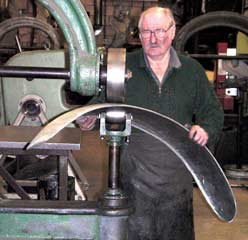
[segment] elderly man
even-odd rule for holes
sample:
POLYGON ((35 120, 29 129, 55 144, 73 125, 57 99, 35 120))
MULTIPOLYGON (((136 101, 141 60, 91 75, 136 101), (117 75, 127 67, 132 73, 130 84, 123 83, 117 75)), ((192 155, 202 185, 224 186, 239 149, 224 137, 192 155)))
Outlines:
MULTIPOLYGON (((223 121, 223 113, 214 92, 207 79, 203 68, 194 60, 184 56, 178 56, 172 46, 172 42, 174 38, 176 29, 172 12, 167 8, 153 7, 142 13, 139 22, 140 38, 143 48, 127 56, 127 66, 132 72, 132 78, 127 82, 126 91, 126 103, 157 111, 174 119, 182 124, 192 126, 189 133, 189 138, 202 146, 213 145, 222 129, 223 121)), ((129 217, 129 240, 194 240, 192 197, 192 178, 182 163, 178 160, 155 139, 141 132, 133 131, 130 142, 123 157, 121 167, 123 188, 128 194, 135 208, 135 213, 129 217)), ((89 118, 80 126, 84 129, 91 128, 95 119, 89 118)))

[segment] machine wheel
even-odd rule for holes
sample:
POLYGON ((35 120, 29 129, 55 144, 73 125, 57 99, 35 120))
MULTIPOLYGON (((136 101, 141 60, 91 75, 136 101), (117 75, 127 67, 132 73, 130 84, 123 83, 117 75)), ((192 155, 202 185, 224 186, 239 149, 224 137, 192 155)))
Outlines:
MULTIPOLYGON (((187 52, 185 50, 186 44, 191 37, 198 32, 207 29, 217 27, 226 27, 231 28, 248 35, 248 17, 241 15, 237 13, 226 11, 218 11, 214 12, 211 12, 200 16, 195 18, 190 21, 179 30, 175 39, 174 46, 177 51, 181 53, 187 52)), ((224 138, 230 137, 229 141, 232 140, 236 145, 240 143, 235 142, 237 138, 237 133, 229 131, 225 134, 224 134, 222 138, 220 143, 216 146, 215 153, 216 157, 219 161, 226 165, 223 161, 224 160, 223 156, 228 158, 231 162, 231 158, 236 156, 238 154, 234 148, 229 150, 229 156, 224 156, 223 151, 224 138)), ((247 167, 244 166, 240 169, 235 166, 237 165, 228 165, 224 167, 227 176, 235 179, 247 178, 247 167)))
POLYGON ((174 46, 177 51, 183 53, 185 50, 185 46, 190 37, 191 37, 196 33, 203 30, 214 27, 227 27, 232 28, 244 33, 244 34, 248 35, 248 18, 244 16, 237 13, 226 11, 214 11, 216 12, 211 12, 200 16, 193 19, 186 24, 181 28, 177 34, 174 42, 174 46))
POLYGON ((25 50, 42 49, 60 49, 60 43, 58 35, 55 29, 49 24, 36 18, 30 17, 14 17, 16 18, 11 18, 4 21, 0 24, 0 48, 2 52, 6 52, 10 55, 16 54, 16 49, 19 48, 19 51, 25 50))

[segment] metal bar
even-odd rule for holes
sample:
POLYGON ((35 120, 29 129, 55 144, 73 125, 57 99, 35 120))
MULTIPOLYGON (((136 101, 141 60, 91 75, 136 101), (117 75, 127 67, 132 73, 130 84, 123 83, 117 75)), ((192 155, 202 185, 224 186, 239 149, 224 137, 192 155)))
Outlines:
POLYGON ((37 180, 16 180, 16 182, 19 186, 32 187, 37 187, 37 180))
POLYGON ((102 0, 94 0, 94 26, 95 36, 99 35, 102 32, 103 28, 102 20, 103 16, 102 12, 103 8, 103 4, 102 0))
MULTIPOLYGON (((54 149, 40 149, 28 150, 28 151, 24 149, 16 148, 13 149, 9 148, 1 148, 0 146, 0 154, 11 155, 55 155, 59 156, 67 154, 68 150, 64 150, 56 149, 56 144, 52 146, 54 146, 54 149)), ((25 146, 24 147, 25 149, 25 146)))
POLYGON ((61 201, 65 201, 67 200, 67 196, 68 180, 68 160, 67 156, 60 156, 59 159, 59 200, 61 201))
MULTIPOLYGON (((86 200, 86 196, 85 196, 83 187, 82 187, 77 178, 73 170, 71 165, 69 163, 68 166, 68 176, 72 176, 74 178, 75 182, 75 191, 78 196, 77 195, 78 199, 82 200, 86 200)), ((75 195, 74 198, 75 200, 75 195)))
POLYGON ((42 67, 38 67, 10 66, 0 66, 0 77, 8 77, 25 78, 29 78, 27 79, 31 80, 34 78, 40 78, 59 79, 70 79, 70 72, 68 69, 62 68, 54 68, 42 67))
POLYGON ((0 174, 3 178, 15 191, 19 196, 23 199, 29 200, 30 199, 29 195, 25 192, 23 188, 16 183, 15 180, 8 172, 4 167, 0 165, 0 174))
POLYGON ((15 37, 18 48, 20 53, 22 52, 22 48, 18 37, 17 34, 15 37))
POLYGON ((72 169, 76 174, 80 181, 83 186, 83 190, 85 191, 88 190, 89 186, 89 183, 86 177, 83 173, 78 163, 74 158, 71 151, 69 153, 68 160, 69 158, 69 162, 71 165, 72 169))
POLYGON ((237 59, 248 59, 248 55, 246 54, 244 55, 230 56, 213 54, 189 54, 191 57, 199 59, 224 59, 228 60, 237 59))
POLYGON ((88 201, 61 201, 43 200, 39 200, 39 201, 30 199, 32 200, 13 201, 5 200, 1 200, 0 203, 0 213, 11 213, 42 214, 54 214, 63 215, 67 214, 80 215, 93 215, 98 214, 98 207, 97 209, 98 202, 88 201))
POLYGON ((120 184, 119 183, 119 171, 120 153, 120 146, 114 145, 115 146, 110 145, 109 148, 109 188, 114 189, 118 189, 120 184))
POLYGON ((7 156, 3 154, 0 154, 0 165, 2 165, 2 167, 5 161, 7 156))
POLYGON ((243 150, 242 152, 243 146, 242 138, 243 118, 243 104, 244 92, 242 91, 240 91, 240 95, 238 107, 238 122, 237 126, 236 141, 237 157, 237 161, 236 163, 237 169, 241 169, 242 167, 242 160, 243 150))

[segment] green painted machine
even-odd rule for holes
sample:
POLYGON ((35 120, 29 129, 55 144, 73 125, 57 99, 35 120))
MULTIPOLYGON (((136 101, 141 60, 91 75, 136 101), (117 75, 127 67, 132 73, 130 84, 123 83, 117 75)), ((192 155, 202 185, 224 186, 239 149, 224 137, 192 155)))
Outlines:
POLYGON ((54 17, 62 30, 68 45, 68 52, 62 51, 49 51, 29 52, 14 56, 5 66, 0 67, 1 82, 0 95, 0 120, 2 125, 13 125, 17 127, 0 127, 0 175, 10 183, 22 200, 0 199, 0 239, 38 239, 95 240, 128 240, 127 225, 128 217, 134 209, 128 204, 128 198, 122 190, 119 183, 119 168, 121 147, 131 134, 131 126, 139 129, 151 135, 163 143, 166 148, 175 153, 175 158, 180 158, 191 173, 207 201, 218 217, 225 221, 231 221, 236 213, 236 203, 229 185, 222 171, 209 151, 205 148, 200 147, 188 140, 188 133, 185 128, 173 120, 149 110, 123 104, 124 98, 125 80, 130 76, 125 67, 125 49, 108 49, 107 56, 101 50, 97 50, 92 26, 85 10, 79 0, 38 0, 54 17), (108 188, 103 196, 96 202, 68 199, 68 181, 67 176, 69 152, 78 149, 79 143, 68 134, 65 143, 59 138, 66 132, 65 127, 84 114, 100 114, 100 135, 107 140, 109 147, 109 171, 108 188), (6 154, 39 155, 45 154, 59 156, 59 185, 58 200, 32 200, 29 196, 11 177, 2 165, 2 159, 6 154), (103 85, 106 89, 106 93, 109 104, 94 105, 75 109, 75 105, 71 105, 66 102, 63 89, 66 83, 70 86, 71 91, 84 96, 93 96, 98 94, 103 85), (47 122, 60 115, 62 115, 51 122, 32 140, 37 133, 36 126, 47 122), (107 128, 107 124, 124 125, 124 129, 107 128), (20 134, 21 140, 13 140, 12 132, 20 134), (178 138, 185 143, 182 145, 178 138), (197 164, 191 159, 196 159, 197 164), (28 125, 22 127, 18 125, 28 125))
MULTIPOLYGON (((6 67, 15 66, 50 67, 67 69, 67 79, 70 79, 70 87, 73 92, 77 92, 84 96, 93 96, 98 94, 99 90, 99 79, 101 54, 97 52, 93 30, 87 14, 80 1, 39 1, 42 5, 50 11, 60 26, 63 32, 68 45, 68 52, 56 51, 50 51, 30 52, 25 52, 17 55, 8 62, 6 67), (69 57, 65 56, 66 53, 69 57)), ((1 92, 2 90, 0 105, 7 105, 1 107, 0 123, 5 124, 13 124, 19 110, 18 107, 22 103, 22 99, 30 98, 26 95, 31 95, 31 100, 33 95, 37 95, 33 101, 44 101, 42 108, 45 111, 44 107, 49 105, 45 114, 48 119, 52 118, 65 111, 73 107, 68 105, 64 99, 62 88, 65 84, 64 75, 61 82, 61 75, 55 77, 60 80, 50 81, 46 79, 36 79, 31 82, 26 81, 25 74, 19 76, 23 79, 9 78, 6 82, 4 77, 1 82, 1 92), (49 92, 46 90, 49 84, 49 92)), ((21 68, 8 70, 16 73, 21 68)), ((50 78, 54 78, 55 74, 54 75, 50 78)), ((7 76, 3 74, 2 77, 7 76)), ((37 69, 37 71, 42 69, 37 69)), ((30 74, 28 78, 30 79, 30 74)))

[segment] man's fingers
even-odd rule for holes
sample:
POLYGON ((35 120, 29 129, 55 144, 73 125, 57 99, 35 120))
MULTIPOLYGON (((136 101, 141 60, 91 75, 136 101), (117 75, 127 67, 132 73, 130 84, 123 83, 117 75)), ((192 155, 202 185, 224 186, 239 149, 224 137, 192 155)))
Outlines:
POLYGON ((196 133, 196 130, 193 126, 190 130, 189 134, 189 138, 192 139, 195 137, 196 133))
POLYGON ((200 137, 196 140, 194 139, 197 143, 198 144, 202 146, 206 145, 207 141, 207 140, 206 136, 198 136, 200 137))
POLYGON ((76 122, 79 126, 82 131, 92 130, 94 128, 97 118, 97 116, 96 115, 92 115, 90 116, 82 116, 77 119, 76 122))
POLYGON ((198 144, 202 146, 205 146, 207 143, 208 139, 208 135, 206 131, 204 129, 197 125, 194 125, 190 130, 189 134, 189 138, 193 140, 198 144))

